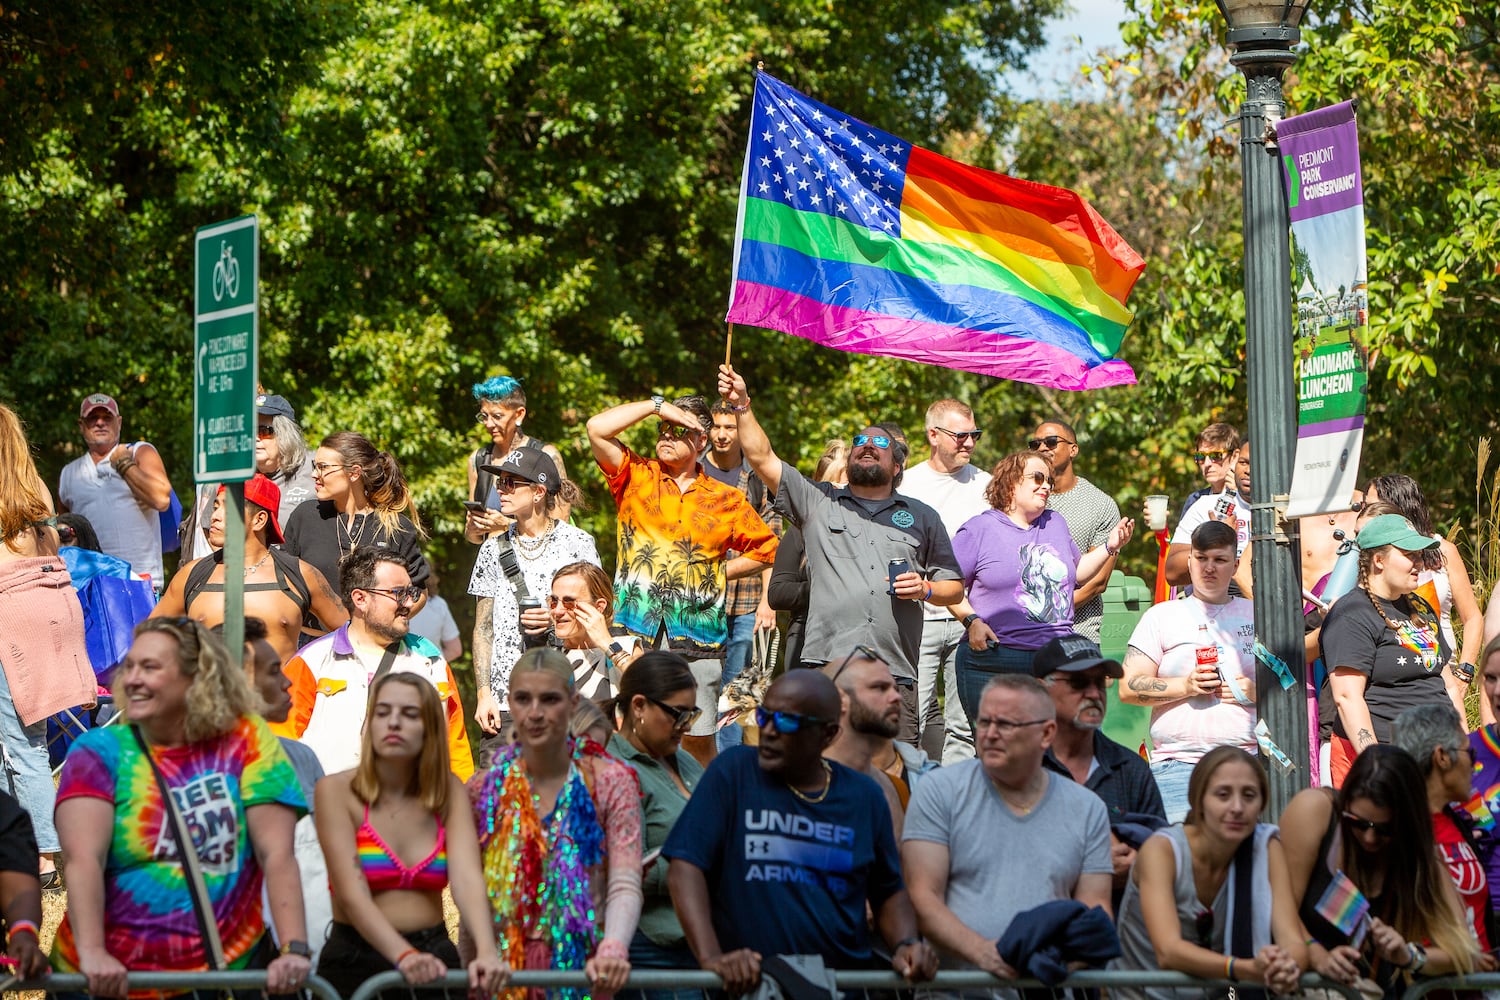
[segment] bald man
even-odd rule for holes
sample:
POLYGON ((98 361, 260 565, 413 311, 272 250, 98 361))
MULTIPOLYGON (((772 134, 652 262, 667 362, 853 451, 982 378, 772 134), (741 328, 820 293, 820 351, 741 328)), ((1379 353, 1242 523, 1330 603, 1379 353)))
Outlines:
POLYGON ((936 953, 918 936, 915 914, 905 890, 886 797, 870 777, 821 756, 838 735, 841 704, 836 685, 816 670, 793 670, 773 683, 756 714, 761 733, 758 747, 734 747, 719 756, 705 773, 662 851, 671 862, 667 882, 690 947, 702 968, 720 974, 729 994, 745 993, 759 985, 762 955, 819 954, 830 968, 870 968, 872 954, 865 906, 874 912, 879 933, 893 954, 892 968, 910 980, 930 978, 936 971, 936 953))

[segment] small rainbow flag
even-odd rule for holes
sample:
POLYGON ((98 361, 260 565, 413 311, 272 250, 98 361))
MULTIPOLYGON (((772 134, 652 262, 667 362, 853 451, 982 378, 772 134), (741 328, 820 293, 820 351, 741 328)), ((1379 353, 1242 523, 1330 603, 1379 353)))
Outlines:
POLYGON ((758 73, 738 211, 728 321, 780 331, 851 353, 894 357, 1062 389, 1077 390, 1136 383, 1131 367, 1115 357, 1133 315, 1124 305, 1145 261, 1075 192, 997 174, 941 157, 824 105, 762 72, 758 73))
POLYGON ((1342 871, 1338 871, 1316 904, 1315 911, 1349 938, 1356 948, 1360 945, 1368 925, 1369 902, 1355 885, 1342 871))
POLYGON ((1477 828, 1488 830, 1493 830, 1495 826, 1495 817, 1485 802, 1482 794, 1477 794, 1461 806, 1472 818, 1477 828))

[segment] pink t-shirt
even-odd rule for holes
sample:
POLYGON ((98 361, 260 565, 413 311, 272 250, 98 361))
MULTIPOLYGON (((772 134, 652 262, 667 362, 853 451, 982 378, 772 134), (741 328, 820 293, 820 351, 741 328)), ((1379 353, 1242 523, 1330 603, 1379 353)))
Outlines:
MULTIPOLYGON (((1254 629, 1252 602, 1243 598, 1232 598, 1227 604, 1211 605, 1193 596, 1159 603, 1148 609, 1134 630, 1128 644, 1158 664, 1157 676, 1164 679, 1188 676, 1196 670, 1198 647, 1212 644, 1218 649, 1218 665, 1224 676, 1237 680, 1256 676, 1253 653, 1254 629)), ((1245 706, 1204 695, 1153 709, 1150 726, 1153 759, 1171 759, 1193 764, 1209 750, 1222 744, 1237 745, 1251 753, 1258 752, 1253 731, 1257 716, 1253 703, 1245 706)))

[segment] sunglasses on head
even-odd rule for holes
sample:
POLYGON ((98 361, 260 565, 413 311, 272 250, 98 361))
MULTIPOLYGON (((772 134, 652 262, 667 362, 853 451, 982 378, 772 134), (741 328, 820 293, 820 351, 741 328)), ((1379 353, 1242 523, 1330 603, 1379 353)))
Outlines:
POLYGON ((403 587, 385 588, 359 588, 371 593, 376 593, 388 596, 399 605, 414 604, 420 599, 424 592, 422 587, 414 585, 401 586, 403 587))
POLYGON ((954 431, 941 427, 934 427, 933 429, 951 437, 956 444, 962 444, 965 440, 976 443, 980 440, 983 431, 978 429, 967 431, 954 431))
POLYGON ((851 661, 857 656, 865 660, 880 661, 880 656, 866 645, 857 644, 839 664, 830 676, 830 680, 836 681, 851 661))
POLYGON ((1228 456, 1228 451, 1214 451, 1210 452, 1195 452, 1193 456, 1194 462, 1201 465, 1206 461, 1211 461, 1217 464, 1223 464, 1226 460, 1228 456))
POLYGON ((670 705, 650 696, 646 696, 648 701, 657 707, 671 718, 673 731, 684 731, 690 728, 702 714, 702 709, 695 705, 681 708, 670 705))
POLYGON ((858 434, 853 437, 852 442, 855 447, 861 447, 873 443, 877 448, 884 449, 888 449, 891 445, 891 441, 890 437, 883 435, 878 435, 858 434))
POLYGON ((1027 442, 1029 450, 1042 450, 1044 446, 1047 450, 1055 449, 1059 443, 1075 444, 1076 442, 1067 439, 1059 435, 1048 435, 1044 437, 1032 438, 1027 442))
POLYGON ((789 735, 797 733, 806 725, 825 724, 827 720, 815 716, 782 711, 770 711, 758 706, 755 712, 756 725, 762 729, 774 728, 776 732, 789 735))
POLYGON ((674 440, 682 440, 692 433, 694 429, 662 421, 658 423, 657 434, 659 438, 664 437, 670 438, 674 440))
POLYGON ((1045 473, 1034 471, 1023 476, 1023 478, 1028 478, 1037 486, 1044 484, 1053 485, 1053 477, 1045 473))
POLYGON ((1346 810, 1342 814, 1343 821, 1355 832, 1372 832, 1381 837, 1388 838, 1394 835, 1394 824, 1390 822, 1376 822, 1359 816, 1346 810))

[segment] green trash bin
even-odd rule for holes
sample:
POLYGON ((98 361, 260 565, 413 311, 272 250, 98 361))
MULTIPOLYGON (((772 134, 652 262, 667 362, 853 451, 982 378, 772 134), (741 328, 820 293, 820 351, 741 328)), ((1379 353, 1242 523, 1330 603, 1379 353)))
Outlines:
MULTIPOLYGON (((1103 656, 1123 662, 1127 651, 1129 639, 1140 619, 1152 603, 1152 591, 1141 578, 1127 576, 1115 569, 1102 596, 1103 606, 1100 645, 1103 656)), ((1137 751, 1144 745, 1149 748, 1150 709, 1142 706, 1121 704, 1118 695, 1118 683, 1108 688, 1106 717, 1102 730, 1105 735, 1133 751, 1137 751)))

